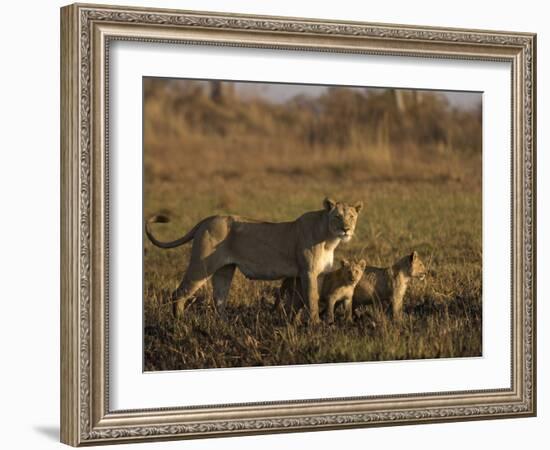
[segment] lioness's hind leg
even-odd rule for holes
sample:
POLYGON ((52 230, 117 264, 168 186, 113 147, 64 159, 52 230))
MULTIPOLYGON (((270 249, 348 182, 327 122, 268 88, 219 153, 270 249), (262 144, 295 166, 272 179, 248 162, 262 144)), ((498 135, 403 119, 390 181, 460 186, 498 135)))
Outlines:
POLYGON ((187 300, 193 296, 199 288, 203 286, 207 279, 203 279, 195 281, 191 281, 184 277, 184 278, 176 290, 172 293, 171 298, 172 305, 173 309, 173 313, 174 317, 182 316, 184 311, 187 300))
POLYGON ((236 266, 234 265, 229 265, 223 267, 214 273, 212 279, 213 291, 214 299, 218 313, 223 317, 225 316, 225 307, 230 289, 236 266))

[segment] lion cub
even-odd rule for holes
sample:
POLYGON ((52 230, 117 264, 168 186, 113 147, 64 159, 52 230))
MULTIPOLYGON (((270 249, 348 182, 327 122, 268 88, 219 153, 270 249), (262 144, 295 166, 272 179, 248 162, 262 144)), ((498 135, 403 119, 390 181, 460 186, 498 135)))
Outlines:
MULTIPOLYGON (((319 296, 321 307, 327 311, 327 318, 329 323, 334 323, 334 311, 336 303, 340 301, 344 301, 345 309, 345 316, 347 320, 352 321, 352 300, 355 288, 362 276, 366 265, 366 261, 352 262, 342 258, 340 268, 334 271, 326 273, 323 278, 319 296)), ((286 278, 283 282, 280 291, 280 297, 285 299, 285 305, 287 309, 297 311, 305 305, 301 293, 301 284, 299 278, 286 278)))
POLYGON ((371 267, 366 267, 362 277, 355 289, 353 297, 353 307, 380 302, 382 306, 389 307, 391 304, 391 311, 394 319, 400 320, 402 316, 403 300, 409 283, 412 278, 424 279, 426 272, 425 266, 418 255, 416 251, 402 258, 390 267, 385 268, 371 267))

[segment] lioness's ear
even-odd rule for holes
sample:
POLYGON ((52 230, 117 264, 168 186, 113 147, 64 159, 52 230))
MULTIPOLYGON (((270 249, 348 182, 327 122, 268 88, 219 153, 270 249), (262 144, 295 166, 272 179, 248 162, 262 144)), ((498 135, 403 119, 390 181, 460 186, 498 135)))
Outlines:
POLYGON ((418 255, 416 251, 413 251, 410 256, 410 261, 413 262, 418 258, 418 255))
POLYGON ((346 267, 350 265, 349 261, 347 259, 343 258, 341 260, 341 265, 342 267, 346 267))
POLYGON ((361 259, 359 262, 359 264, 362 270, 365 269, 366 265, 366 261, 365 259, 361 259))
POLYGON ((324 199, 323 204, 324 208, 328 211, 330 211, 336 206, 336 202, 328 197, 324 199))
POLYGON ((358 213, 362 210, 363 206, 363 202, 362 201, 358 201, 353 207, 356 211, 358 213))

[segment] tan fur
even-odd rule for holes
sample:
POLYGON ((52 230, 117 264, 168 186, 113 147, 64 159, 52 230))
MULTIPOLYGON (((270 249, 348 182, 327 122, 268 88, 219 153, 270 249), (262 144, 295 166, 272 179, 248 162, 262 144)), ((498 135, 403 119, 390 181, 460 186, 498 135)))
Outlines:
POLYGON ((145 231, 152 243, 163 248, 173 248, 193 240, 190 262, 182 281, 172 295, 175 315, 183 312, 187 300, 212 276, 214 299, 219 312, 223 315, 226 302, 234 272, 237 267, 248 279, 263 280, 275 280, 287 277, 300 277, 305 289, 311 320, 316 323, 319 319, 318 306, 318 277, 332 268, 334 251, 341 241, 346 243, 353 236, 358 214, 362 207, 361 201, 353 205, 325 199, 322 210, 305 213, 294 221, 277 223, 257 221, 236 216, 212 216, 201 221, 186 235, 172 242, 161 242, 153 236, 150 225, 156 222, 167 222, 166 217, 154 216, 146 223, 145 231))
POLYGON ((384 307, 391 307, 391 311, 394 319, 400 320, 402 316, 403 300, 409 283, 412 278, 418 278, 423 279, 426 273, 426 270, 416 251, 411 254, 404 257, 397 261, 393 266, 385 268, 370 267, 366 267, 363 276, 357 285, 354 292, 353 299, 353 307, 378 302, 384 307))
MULTIPOLYGON (((322 278, 320 298, 320 303, 327 311, 327 319, 329 323, 334 323, 334 312, 335 306, 338 302, 343 301, 345 306, 345 316, 348 321, 352 321, 352 300, 355 287, 362 277, 366 264, 365 259, 358 262, 349 262, 343 258, 340 269, 326 273, 322 278)), ((278 299, 284 299, 285 303, 285 307, 287 311, 298 312, 305 304, 302 295, 300 278, 286 278, 282 283, 278 299)))

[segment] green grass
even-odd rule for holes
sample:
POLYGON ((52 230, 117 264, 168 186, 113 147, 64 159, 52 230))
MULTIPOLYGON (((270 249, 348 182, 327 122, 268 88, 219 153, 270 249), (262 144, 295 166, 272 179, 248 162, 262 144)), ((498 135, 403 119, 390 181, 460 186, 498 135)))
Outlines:
POLYGON ((393 323, 381 310, 364 308, 351 325, 339 320, 332 326, 310 327, 296 324, 271 309, 279 282, 248 281, 237 271, 230 293, 227 322, 220 321, 211 308, 211 286, 204 288, 182 318, 176 321, 162 301, 179 283, 187 266, 191 244, 170 251, 157 248, 144 241, 144 362, 147 371, 163 370, 429 358, 480 356, 482 351, 481 250, 481 108, 470 112, 451 109, 435 95, 424 94, 422 103, 411 103, 405 112, 397 109, 390 91, 368 96, 360 91, 330 90, 325 97, 306 101, 311 107, 292 101, 280 104, 229 96, 219 102, 209 96, 208 83, 156 80, 145 82, 144 135, 144 216, 165 212, 172 218, 171 223, 155 225, 155 234, 164 241, 180 237, 202 219, 215 214, 232 214, 270 221, 291 221, 305 212, 321 209, 324 196, 347 202, 364 201, 353 241, 338 246, 335 257, 364 257, 370 265, 385 266, 416 249, 430 272, 426 280, 413 282, 406 293, 403 323, 393 323))
MULTIPOLYGON (((158 249, 145 241, 145 369, 149 371, 185 369, 408 359, 481 356, 481 195, 477 189, 469 190, 454 182, 378 183, 333 180, 322 187, 309 184, 306 193, 291 195, 297 187, 287 181, 275 191, 269 187, 269 179, 264 180, 265 188, 249 190, 238 177, 230 201, 234 213, 272 220, 289 220, 308 210, 319 209, 325 191, 332 192, 335 198, 346 200, 365 199, 367 207, 360 216, 355 236, 351 242, 338 247, 336 257, 365 257, 370 265, 385 266, 412 250, 418 250, 430 273, 426 280, 412 282, 406 295, 404 320, 401 324, 393 323, 383 312, 373 308, 364 308, 351 326, 340 319, 334 326, 324 324, 319 327, 296 325, 282 314, 272 310, 273 294, 279 283, 250 281, 237 272, 231 289, 227 321, 221 321, 211 307, 211 287, 204 288, 196 302, 187 309, 184 317, 176 321, 161 300, 179 283, 187 264, 191 245, 171 250, 158 249)), ((161 195, 145 204, 151 212, 164 210, 174 217, 173 223, 156 226, 157 235, 167 239, 183 235, 199 218, 216 213, 227 213, 223 193, 213 189, 203 193, 183 192, 181 197, 161 195)))

